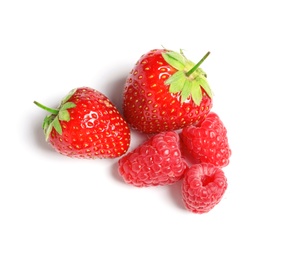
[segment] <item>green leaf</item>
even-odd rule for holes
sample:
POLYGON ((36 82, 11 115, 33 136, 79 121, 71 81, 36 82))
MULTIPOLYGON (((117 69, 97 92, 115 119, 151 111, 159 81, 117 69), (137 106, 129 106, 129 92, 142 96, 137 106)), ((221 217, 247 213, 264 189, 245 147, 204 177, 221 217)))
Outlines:
POLYGON ((72 102, 65 102, 67 103, 63 104, 59 111, 58 116, 59 120, 62 121, 67 121, 67 123, 70 119, 70 115, 68 111, 68 109, 76 107, 76 104, 72 102))
POLYGON ((49 124, 45 130, 44 133, 45 131, 45 137, 46 141, 47 141, 49 137, 52 130, 53 126, 52 124, 49 124))
POLYGON ((172 93, 176 93, 182 91, 182 90, 184 86, 184 82, 185 84, 186 78, 184 77, 182 77, 177 80, 171 83, 169 90, 172 93))
POLYGON ((50 119, 49 121, 50 116, 46 116, 43 121, 42 128, 45 129, 47 128, 50 122, 50 119))
POLYGON ((165 84, 170 84, 181 79, 181 78, 185 78, 184 72, 182 71, 178 71, 175 73, 165 81, 165 84))
POLYGON ((195 104, 199 106, 202 99, 202 93, 201 88, 198 82, 193 82, 192 90, 191 91, 191 95, 193 100, 195 104))
POLYGON ((199 77, 198 76, 197 81, 207 94, 211 99, 213 95, 212 96, 212 92, 208 83, 206 79, 201 77, 199 77))
POLYGON ((166 62, 173 67, 178 70, 183 70, 185 66, 186 61, 184 56, 181 54, 176 52, 171 51, 167 52, 161 53, 166 62))
POLYGON ((62 130, 61 125, 59 121, 58 117, 55 117, 51 125, 53 125, 53 126, 55 129, 57 133, 61 135, 62 134, 62 130))
POLYGON ((171 93, 175 93, 179 92, 183 89, 185 81, 187 80, 185 75, 183 71, 178 71, 175 73, 169 78, 165 82, 165 84, 170 84, 170 86, 169 90, 171 93))
POLYGON ((62 99, 61 104, 63 104, 67 102, 73 95, 77 90, 77 88, 73 89, 66 95, 68 96, 66 96, 62 99))
POLYGON ((185 102, 186 99, 191 95, 192 87, 192 81, 186 80, 184 83, 183 90, 182 88, 181 95, 181 101, 182 103, 185 102))
POLYGON ((60 110, 58 116, 59 120, 63 121, 67 121, 67 123, 70 119, 70 115, 68 111, 69 110, 60 110))
POLYGON ((76 107, 76 104, 72 102, 66 102, 65 105, 64 103, 60 109, 61 110, 65 110, 76 107))

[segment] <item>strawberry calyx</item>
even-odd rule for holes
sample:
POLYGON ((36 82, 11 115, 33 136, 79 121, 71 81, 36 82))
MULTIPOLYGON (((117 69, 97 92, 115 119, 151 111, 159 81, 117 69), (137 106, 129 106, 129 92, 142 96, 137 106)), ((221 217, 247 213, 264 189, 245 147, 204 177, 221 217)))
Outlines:
POLYGON ((168 51, 161 53, 166 62, 177 70, 174 74, 169 77, 165 82, 165 84, 170 85, 169 91, 172 93, 180 93, 181 99, 181 103, 185 102, 188 98, 192 98, 194 103, 199 106, 202 99, 202 88, 211 99, 212 97, 212 92, 208 83, 206 73, 199 67, 211 52, 207 52, 200 61, 196 64, 186 58, 181 49, 180 53, 172 51, 168 51))
POLYGON ((34 100, 34 104, 50 113, 50 115, 46 116, 44 119, 42 127, 44 131, 45 135, 47 141, 53 128, 55 129, 58 134, 62 135, 62 128, 60 122, 61 121, 70 121, 70 115, 68 109, 76 107, 76 104, 72 102, 67 102, 76 91, 78 89, 72 89, 74 90, 70 91, 68 95, 62 100, 60 105, 58 109, 56 109, 50 108, 34 100))

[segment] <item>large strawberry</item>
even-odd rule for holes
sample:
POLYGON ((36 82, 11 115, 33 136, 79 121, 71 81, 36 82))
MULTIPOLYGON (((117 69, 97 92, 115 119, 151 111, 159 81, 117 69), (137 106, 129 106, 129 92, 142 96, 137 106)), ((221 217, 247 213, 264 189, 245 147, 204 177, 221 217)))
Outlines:
POLYGON ((81 87, 71 91, 62 101, 58 109, 51 109, 35 101, 35 104, 51 113, 51 114, 45 117, 43 127, 46 139, 56 151, 64 155, 77 158, 113 158, 118 157, 126 153, 130 144, 130 130, 128 125, 114 105, 110 101, 107 97, 98 91, 88 87, 81 87))
POLYGON ((196 124, 204 119, 209 112, 212 106, 212 94, 204 71, 199 67, 209 54, 209 52, 196 64, 187 59, 182 52, 178 53, 164 49, 155 49, 143 55, 138 61, 130 73, 127 79, 124 87, 123 100, 123 111, 126 121, 136 130, 146 133, 156 133, 164 131, 175 130, 182 128, 189 125, 196 124))

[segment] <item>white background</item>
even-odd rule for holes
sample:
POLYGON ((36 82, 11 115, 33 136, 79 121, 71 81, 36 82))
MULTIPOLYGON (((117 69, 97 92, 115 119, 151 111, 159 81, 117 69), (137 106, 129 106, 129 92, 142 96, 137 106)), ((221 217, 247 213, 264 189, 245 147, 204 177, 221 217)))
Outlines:
MULTIPOLYGON (((283 63, 284 53, 283 26, 284 22, 282 1, 195 1, 107 1, 52 1, 4 1, 0 5, 0 51, 1 119, 0 136, 1 140, 0 199, 0 260, 129 259, 259 259, 284 259, 283 244, 284 225, 283 153, 283 63), (196 215, 185 210, 181 201, 180 182, 172 186, 140 189, 124 184, 117 173, 117 160, 83 160, 67 158, 57 153, 45 142, 41 126, 46 113, 33 104, 34 99, 54 108, 72 88, 87 86, 95 88, 106 94, 121 110, 121 98, 124 81, 129 71, 142 54, 160 46, 177 51, 182 48, 189 59, 196 62, 208 51, 212 52, 202 66, 207 73, 209 82, 214 93, 213 110, 217 112, 227 127, 229 140, 233 153, 230 164, 224 170, 230 184, 221 203, 207 214, 196 215)), ((141 135, 132 133, 131 150, 140 142, 141 135)))

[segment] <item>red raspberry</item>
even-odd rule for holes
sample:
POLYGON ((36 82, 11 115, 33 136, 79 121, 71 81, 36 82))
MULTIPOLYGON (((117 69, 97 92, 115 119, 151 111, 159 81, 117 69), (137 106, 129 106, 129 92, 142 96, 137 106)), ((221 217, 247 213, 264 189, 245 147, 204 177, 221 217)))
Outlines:
POLYGON ((181 134, 181 138, 184 144, 193 158, 199 162, 210 163, 216 166, 223 167, 227 166, 229 163, 229 159, 231 155, 231 150, 228 143, 227 131, 223 123, 215 112, 210 112, 203 122, 198 126, 190 126, 183 128, 181 134))
POLYGON ((202 163, 193 165, 185 170, 184 175, 182 186, 182 194, 184 203, 186 208, 192 212, 201 214, 208 212, 219 203, 221 199, 227 188, 227 180, 222 169, 211 164, 202 163))
POLYGON ((120 158, 118 162, 119 165, 118 170, 125 182, 139 187, 163 185, 171 184, 179 180, 183 177, 183 173, 187 165, 185 161, 181 156, 181 153, 179 147, 179 135, 173 131, 168 132, 163 132, 153 136, 137 148, 120 158))

